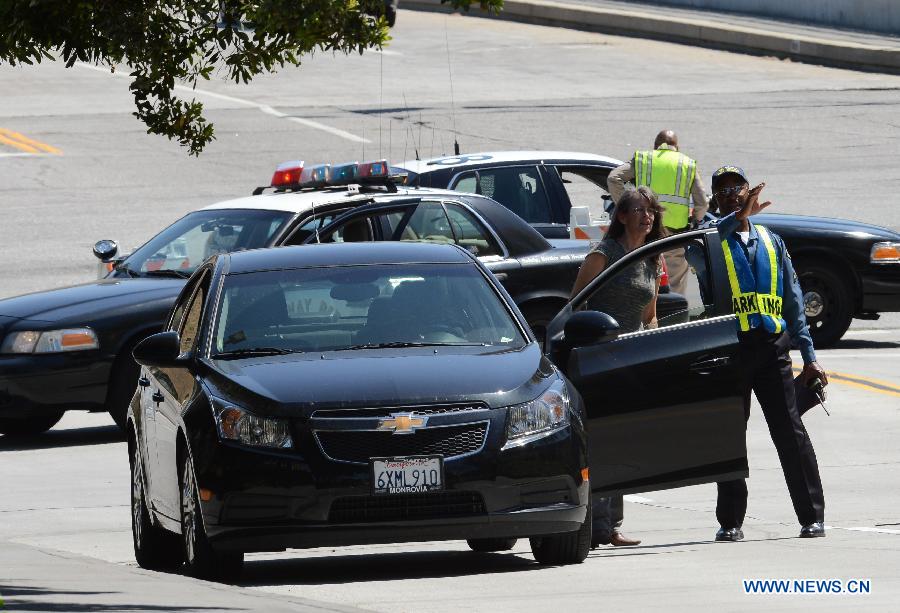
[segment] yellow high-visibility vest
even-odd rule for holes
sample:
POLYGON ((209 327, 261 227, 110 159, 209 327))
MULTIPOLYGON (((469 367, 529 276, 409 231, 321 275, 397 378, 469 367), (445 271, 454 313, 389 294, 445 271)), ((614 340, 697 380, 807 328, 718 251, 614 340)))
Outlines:
POLYGON ((688 226, 690 215, 690 200, 691 190, 696 174, 696 161, 673 149, 662 148, 651 151, 636 151, 633 160, 636 186, 647 186, 656 193, 661 204, 664 208, 663 225, 674 230, 682 230, 688 226))

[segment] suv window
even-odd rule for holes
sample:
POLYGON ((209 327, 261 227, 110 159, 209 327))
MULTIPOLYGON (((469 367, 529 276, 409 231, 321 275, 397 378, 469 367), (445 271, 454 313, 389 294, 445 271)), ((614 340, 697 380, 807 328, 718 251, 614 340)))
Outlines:
POLYGON ((451 189, 484 195, 493 199, 502 204, 530 223, 551 223, 550 205, 537 166, 520 166, 518 167, 488 168, 464 173, 458 177, 451 189))

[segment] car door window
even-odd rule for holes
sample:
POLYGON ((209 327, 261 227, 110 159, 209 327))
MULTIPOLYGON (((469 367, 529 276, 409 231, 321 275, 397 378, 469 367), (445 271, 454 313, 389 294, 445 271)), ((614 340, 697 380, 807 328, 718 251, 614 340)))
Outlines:
POLYGON ((517 167, 488 168, 461 174, 455 181, 451 189, 485 195, 502 204, 530 223, 548 223, 552 222, 550 204, 538 168, 534 166, 519 166, 517 167))
POLYGON ((714 296, 708 262, 708 250, 702 236, 680 241, 675 247, 659 248, 648 253, 647 257, 627 265, 619 265, 601 285, 594 290, 586 300, 584 308, 605 312, 613 317, 620 324, 622 333, 637 332, 646 329, 643 319, 644 310, 654 294, 656 281, 661 276, 664 253, 682 253, 689 263, 685 295, 661 291, 656 297, 657 326, 661 328, 706 318, 715 313, 714 296))
POLYGON ((604 215, 611 204, 611 197, 606 188, 606 171, 601 172, 597 169, 592 169, 556 167, 572 207, 586 207, 589 211, 592 220, 604 219, 604 215))
POLYGON ((471 212, 461 205, 454 203, 445 203, 446 210, 455 239, 458 244, 475 255, 481 257, 501 254, 499 247, 493 238, 471 212))

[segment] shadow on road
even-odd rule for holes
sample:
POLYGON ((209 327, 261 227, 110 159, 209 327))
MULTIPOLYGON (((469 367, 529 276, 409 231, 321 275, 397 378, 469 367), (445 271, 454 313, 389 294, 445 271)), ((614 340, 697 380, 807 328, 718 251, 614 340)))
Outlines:
POLYGON ((90 602, 88 597, 93 596, 118 594, 111 592, 57 590, 41 588, 9 586, 0 584, 0 593, 5 602, 6 609, 0 605, 0 609, 13 611, 54 611, 75 613, 86 612, 139 611, 180 611, 185 612, 211 610, 223 610, 222 607, 183 606, 116 603, 112 602, 106 603, 90 602))
POLYGON ((324 584, 338 584, 405 579, 442 578, 534 570, 540 568, 532 558, 511 553, 480 553, 464 551, 440 551, 354 555, 337 555, 326 557, 303 558, 303 552, 298 550, 296 559, 250 561, 245 563, 239 586, 254 586, 324 584))
POLYGON ((115 425, 95 427, 53 430, 38 435, 28 436, 18 436, 0 435, 0 452, 9 451, 29 450, 104 444, 124 441, 124 433, 115 425))
POLYGON ((893 349, 900 348, 900 342, 871 340, 865 339, 841 339, 832 349, 893 349))

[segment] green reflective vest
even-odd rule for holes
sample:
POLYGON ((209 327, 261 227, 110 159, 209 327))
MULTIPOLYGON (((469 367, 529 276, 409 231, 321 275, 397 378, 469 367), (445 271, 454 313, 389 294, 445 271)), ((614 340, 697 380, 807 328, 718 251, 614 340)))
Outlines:
POLYGON ((663 225, 674 230, 682 230, 688 226, 690 214, 690 195, 696 172, 696 161, 673 149, 657 149, 652 151, 636 151, 633 160, 636 186, 647 186, 657 194, 660 203, 664 208, 663 225))

